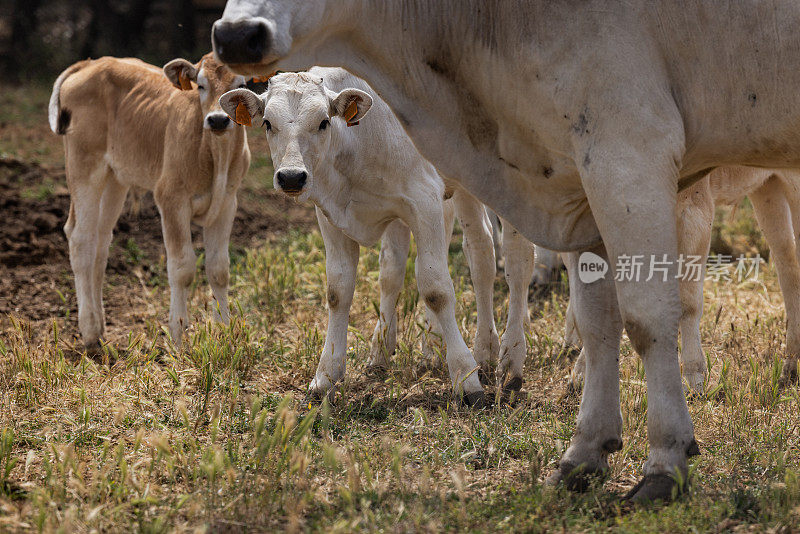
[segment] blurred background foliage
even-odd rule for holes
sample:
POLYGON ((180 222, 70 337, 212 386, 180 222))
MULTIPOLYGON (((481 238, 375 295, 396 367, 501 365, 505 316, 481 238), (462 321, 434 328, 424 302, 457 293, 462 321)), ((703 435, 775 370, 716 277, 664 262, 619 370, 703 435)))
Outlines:
POLYGON ((1 0, 0 5, 0 72, 6 81, 16 83, 50 79, 68 65, 80 59, 99 57, 105 55, 138 57, 159 66, 176 57, 184 57, 194 61, 211 49, 210 38, 211 24, 221 16, 226 0, 1 0))

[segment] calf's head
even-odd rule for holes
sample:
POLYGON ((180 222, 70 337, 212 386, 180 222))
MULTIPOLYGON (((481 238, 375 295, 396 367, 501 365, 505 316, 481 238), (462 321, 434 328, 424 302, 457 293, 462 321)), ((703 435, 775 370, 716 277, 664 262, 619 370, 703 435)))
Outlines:
POLYGON ((229 68, 215 59, 211 52, 202 58, 199 63, 193 64, 182 58, 171 60, 163 68, 165 75, 176 88, 186 91, 197 91, 203 116, 203 128, 216 134, 221 135, 233 129, 235 125, 220 106, 218 100, 221 95, 228 91, 245 86, 245 77, 233 73, 229 68))
POLYGON ((367 112, 372 104, 371 95, 353 87, 336 93, 325 87, 322 79, 309 73, 283 73, 270 78, 267 91, 260 96, 246 89, 238 89, 228 92, 220 98, 220 104, 232 119, 241 124, 248 124, 253 121, 264 125, 275 172, 274 177, 275 188, 295 197, 313 191, 315 171, 323 165, 330 164, 327 160, 332 145, 338 141, 340 128, 357 123, 367 112))

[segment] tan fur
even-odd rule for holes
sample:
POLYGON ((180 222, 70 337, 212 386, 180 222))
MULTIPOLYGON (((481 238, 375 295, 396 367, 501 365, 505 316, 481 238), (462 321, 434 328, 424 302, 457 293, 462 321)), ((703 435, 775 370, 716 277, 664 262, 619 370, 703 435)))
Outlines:
MULTIPOLYGON (((170 331, 176 340, 187 325, 186 290, 194 274, 194 254, 191 244, 190 224, 192 220, 205 227, 208 279, 227 283, 227 246, 236 204, 236 192, 249 165, 250 157, 244 127, 237 126, 217 132, 203 126, 209 114, 220 110, 217 98, 242 81, 208 54, 194 67, 205 76, 203 99, 196 85, 190 90, 177 90, 162 69, 136 59, 107 57, 79 63, 65 71, 55 83, 50 114, 67 115, 69 120, 64 139, 68 188, 73 200, 66 228, 79 303, 79 324, 87 346, 95 346, 102 334, 104 321, 101 296, 102 277, 112 230, 130 188, 151 190, 161 213, 171 290, 170 331)), ((212 288, 219 303, 219 317, 227 321, 227 290, 212 282, 212 288)))

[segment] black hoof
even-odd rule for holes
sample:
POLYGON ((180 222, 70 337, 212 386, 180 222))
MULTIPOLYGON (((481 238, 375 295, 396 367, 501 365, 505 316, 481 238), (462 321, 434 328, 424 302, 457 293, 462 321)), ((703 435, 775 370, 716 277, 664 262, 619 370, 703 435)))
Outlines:
POLYGON ((507 396, 513 394, 518 393, 522 389, 523 381, 522 377, 513 377, 503 385, 503 394, 507 396))
POLYGON ((701 453, 699 446, 695 439, 692 439, 692 440, 687 448, 687 457, 691 457, 700 455, 701 453))
POLYGON ((681 487, 672 475, 660 473, 647 475, 643 478, 625 495, 624 500, 637 504, 652 503, 657 501, 668 502, 682 493, 686 489, 681 487))
POLYGON ((462 402, 467 406, 471 408, 477 409, 481 409, 487 406, 486 398, 483 391, 478 391, 471 393, 462 395, 462 402))
POLYGON ((308 409, 310 409, 314 406, 321 405, 326 397, 330 405, 334 405, 336 387, 332 387, 328 392, 324 394, 316 390, 312 390, 308 392, 303 402, 303 406, 308 409))
POLYGON ((492 381, 492 372, 488 370, 484 370, 482 367, 478 371, 478 377, 480 382, 482 386, 487 386, 491 385, 492 381))
POLYGON ((606 470, 589 469, 582 465, 577 466, 573 463, 565 460, 561 460, 558 467, 546 480, 545 484, 551 486, 556 486, 562 484, 570 491, 583 493, 588 490, 596 481, 602 481, 606 475, 606 470))

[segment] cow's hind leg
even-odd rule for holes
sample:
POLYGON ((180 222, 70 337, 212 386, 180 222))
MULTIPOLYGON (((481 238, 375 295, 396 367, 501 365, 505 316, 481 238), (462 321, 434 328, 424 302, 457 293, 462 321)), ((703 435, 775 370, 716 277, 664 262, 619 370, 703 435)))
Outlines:
POLYGON ((785 304, 787 321, 786 359, 781 380, 783 385, 797 380, 797 362, 800 351, 800 263, 798 263, 798 252, 793 233, 792 215, 794 206, 790 206, 783 186, 777 177, 773 175, 761 187, 750 195, 758 223, 770 248, 771 257, 775 264, 785 304))
POLYGON ((230 318, 230 313, 228 303, 228 287, 230 266, 229 249, 230 238, 237 207, 237 199, 235 193, 226 198, 215 221, 204 228, 205 264, 206 273, 215 301, 213 308, 213 319, 228 325, 230 318))
POLYGON ((327 298, 328 306, 328 326, 322 353, 314 378, 310 385, 310 394, 320 400, 326 395, 333 396, 334 385, 344 378, 346 364, 347 342, 347 331, 349 319, 349 313, 354 293, 359 252, 359 245, 330 223, 323 213, 317 208, 316 212, 326 251, 327 298))
POLYGON ((468 263, 475 293, 477 317, 477 327, 472 353, 486 378, 496 363, 500 347, 500 343, 494 319, 493 293, 496 268, 491 222, 483 205, 465 190, 457 190, 453 197, 463 233, 463 247, 468 263))
POLYGON ((506 329, 502 337, 497 374, 498 383, 508 392, 520 390, 523 382, 522 373, 527 350, 527 341, 525 335, 530 323, 528 304, 528 290, 535 264, 534 257, 534 245, 526 239, 507 221, 503 220, 503 251, 505 258, 505 276, 509 289, 509 308, 506 329))
MULTIPOLYGON (((571 273, 578 273, 578 252, 563 255, 569 272, 570 294, 570 305, 583 342, 582 354, 585 359, 585 382, 574 436, 556 471, 548 478, 548 484, 565 483, 569 489, 584 491, 594 475, 607 473, 608 468, 607 455, 621 449, 622 421, 619 405, 619 385, 618 366, 619 346, 622 324, 616 300, 614 283, 610 275, 586 285, 571 273)), ((605 249, 601 246, 592 251, 603 259, 607 258, 605 249)))
POLYGON ((105 274, 111 242, 113 237, 113 230, 122 211, 129 188, 118 181, 113 175, 109 173, 100 203, 100 211, 98 221, 98 244, 94 266, 93 277, 94 302, 99 303, 101 321, 105 325, 105 316, 102 296, 105 274))
POLYGON ((380 294, 379 317, 372 337, 368 367, 373 368, 386 368, 389 364, 389 357, 395 352, 397 337, 397 302, 405 280, 406 264, 409 252, 410 242, 410 231, 407 225, 400 220, 395 220, 387 226, 382 237, 379 260, 380 272, 379 276, 380 294))

